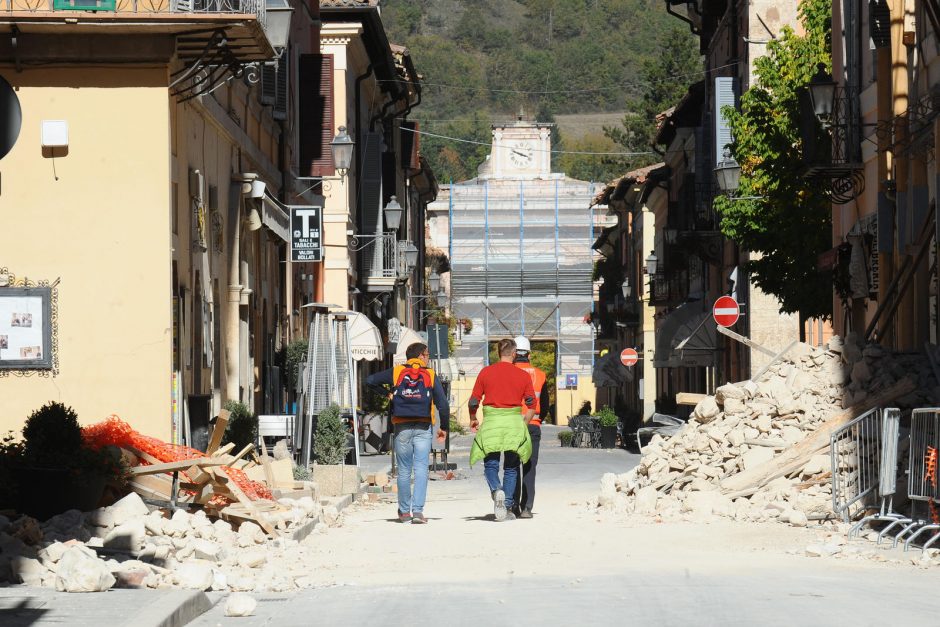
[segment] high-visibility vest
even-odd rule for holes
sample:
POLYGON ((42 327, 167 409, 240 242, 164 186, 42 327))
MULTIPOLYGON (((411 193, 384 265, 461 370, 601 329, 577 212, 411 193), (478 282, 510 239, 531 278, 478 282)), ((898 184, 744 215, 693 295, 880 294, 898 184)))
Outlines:
MULTIPOLYGON (((540 412, 540 395, 546 381, 546 375, 540 369, 536 368, 527 362, 516 362, 515 365, 524 371, 530 376, 535 394, 535 414, 528 424, 540 425, 542 420, 539 418, 540 412)), ((522 413, 526 412, 527 408, 523 405, 522 413)))

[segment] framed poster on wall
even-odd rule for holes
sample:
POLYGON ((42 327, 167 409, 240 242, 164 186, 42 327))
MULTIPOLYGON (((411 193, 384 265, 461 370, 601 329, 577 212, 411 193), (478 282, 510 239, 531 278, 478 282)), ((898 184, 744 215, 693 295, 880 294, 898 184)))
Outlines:
POLYGON ((52 287, 10 287, 0 289, 0 369, 53 369, 51 304, 52 296, 52 287))

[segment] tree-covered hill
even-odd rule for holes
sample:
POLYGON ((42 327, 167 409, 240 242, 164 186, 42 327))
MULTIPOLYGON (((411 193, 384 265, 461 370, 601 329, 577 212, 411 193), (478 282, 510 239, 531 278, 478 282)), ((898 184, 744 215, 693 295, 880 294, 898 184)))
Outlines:
MULTIPOLYGON (((660 111, 675 103, 700 70, 693 37, 679 20, 666 14, 664 0, 386 0, 381 3, 383 19, 391 41, 408 46, 424 84, 423 101, 410 117, 421 122, 422 130, 481 143, 481 145, 424 136, 422 152, 429 159, 441 183, 472 178, 489 149, 491 122, 510 119, 520 110, 542 122, 554 121, 554 114, 568 114, 629 111, 630 130, 618 127, 610 132, 579 133, 578 137, 557 136, 555 149, 580 152, 648 151, 647 132, 653 122, 650 110, 660 111), (674 63, 663 63, 663 57, 674 57, 674 63)), ((649 162, 651 157, 632 157, 560 154, 553 157, 553 169, 581 179, 607 181, 629 169, 649 162)))

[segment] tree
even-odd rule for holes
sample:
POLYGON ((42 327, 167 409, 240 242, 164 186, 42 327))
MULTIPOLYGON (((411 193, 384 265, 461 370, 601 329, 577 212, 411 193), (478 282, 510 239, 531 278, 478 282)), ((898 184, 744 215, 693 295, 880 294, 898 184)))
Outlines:
MULTIPOLYGON (((766 56, 755 61, 756 84, 741 96, 739 111, 727 106, 723 111, 729 121, 734 141, 729 150, 742 169, 738 196, 759 198, 736 200, 722 196, 716 199, 715 206, 721 217, 721 232, 744 249, 758 253, 762 256, 748 263, 746 269, 755 283, 764 291, 779 298, 783 313, 799 312, 804 317, 832 317, 832 274, 816 271, 816 259, 831 246, 831 204, 825 186, 806 180, 799 175, 802 164, 802 144, 800 132, 800 92, 810 80, 819 62, 831 69, 830 24, 831 0, 807 0, 800 4, 799 13, 805 35, 799 35, 786 26, 779 37, 768 44, 766 56)), ((825 141, 822 129, 817 127, 820 143, 825 141)))
MULTIPOLYGON (((650 150, 657 129, 656 118, 659 114, 678 103, 682 99, 700 71, 701 64, 695 38, 682 28, 675 27, 661 34, 657 52, 646 57, 641 64, 636 88, 637 94, 627 100, 627 113, 623 119, 621 127, 604 127, 605 134, 627 152, 646 152, 650 150)), ((631 167, 640 167, 654 163, 657 159, 651 155, 628 159, 631 167)))

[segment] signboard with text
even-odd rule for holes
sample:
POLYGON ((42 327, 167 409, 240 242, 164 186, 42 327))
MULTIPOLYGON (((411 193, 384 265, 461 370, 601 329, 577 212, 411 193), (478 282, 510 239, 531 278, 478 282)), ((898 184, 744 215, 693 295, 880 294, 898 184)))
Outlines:
POLYGON ((322 206, 291 206, 290 226, 291 232, 291 260, 295 262, 319 262, 323 260, 322 236, 322 206))

